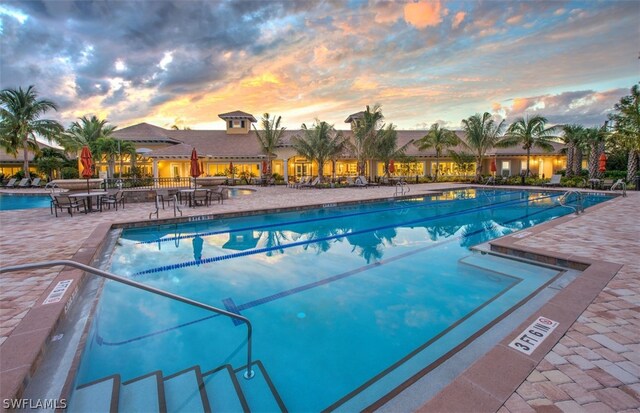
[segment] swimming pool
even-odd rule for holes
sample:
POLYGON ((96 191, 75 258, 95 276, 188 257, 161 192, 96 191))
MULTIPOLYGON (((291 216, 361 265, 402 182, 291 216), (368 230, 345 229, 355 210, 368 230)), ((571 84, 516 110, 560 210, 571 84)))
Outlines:
POLYGON ((0 211, 37 208, 49 207, 50 203, 50 197, 47 195, 32 195, 14 194, 0 193, 0 211))
MULTIPOLYGON (((557 270, 471 253, 468 247, 573 212, 556 204, 558 193, 460 190, 438 196, 236 218, 124 230, 112 255, 111 272, 241 314, 254 324, 254 359, 259 359, 288 411, 362 411, 555 278, 557 270)), ((241 375, 246 359, 246 329, 228 319, 107 281, 78 373, 77 384, 87 383, 117 373, 125 381, 160 369, 165 377, 198 364, 203 372, 229 364, 241 375)), ((269 410, 265 394, 252 394, 255 380, 238 379, 254 410, 269 410)), ((588 196, 584 206, 603 201, 606 197, 588 196)))
POLYGON ((227 188, 228 190, 229 197, 236 197, 254 194, 255 190, 242 188, 227 188))

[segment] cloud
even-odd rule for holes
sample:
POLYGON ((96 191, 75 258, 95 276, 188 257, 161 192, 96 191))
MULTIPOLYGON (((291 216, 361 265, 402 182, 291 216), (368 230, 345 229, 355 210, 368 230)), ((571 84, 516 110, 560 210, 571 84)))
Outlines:
POLYGON ((458 11, 454 16, 452 23, 452 28, 454 29, 458 28, 463 21, 466 15, 467 14, 463 11, 458 11))
POLYGON ((629 91, 621 88, 599 92, 592 90, 570 91, 557 94, 548 94, 529 97, 520 97, 512 99, 509 106, 498 103, 494 103, 492 108, 495 113, 503 114, 510 121, 529 115, 538 114, 545 116, 551 124, 579 123, 588 126, 601 124, 607 119, 607 115, 613 110, 613 106, 629 91))
POLYGON ((419 29, 424 29, 431 26, 438 26, 442 21, 442 15, 444 12, 440 0, 434 1, 427 1, 408 3, 404 6, 404 17, 405 21, 419 29))

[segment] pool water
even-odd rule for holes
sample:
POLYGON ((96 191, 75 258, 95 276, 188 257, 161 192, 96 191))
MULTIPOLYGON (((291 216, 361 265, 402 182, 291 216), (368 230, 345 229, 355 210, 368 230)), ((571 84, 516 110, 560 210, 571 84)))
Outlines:
POLYGON ((0 196, 0 211, 37 208, 42 208, 49 207, 51 198, 47 195, 32 195, 10 194, 2 193, 0 196))
MULTIPOLYGON (((251 320, 254 329, 253 358, 261 360, 289 411, 319 411, 324 410, 361 411, 438 359, 559 275, 556 270, 473 253, 469 247, 573 212, 555 202, 560 193, 462 190, 429 197, 192 223, 123 230, 112 256, 111 272, 221 308, 240 313, 251 320)), ((77 378, 80 385, 118 372, 124 381, 160 369, 165 376, 199 364, 203 372, 228 363, 237 369, 246 364, 246 328, 220 316, 113 282, 106 282, 77 378)), ((585 198, 585 207, 608 199, 599 195, 585 198)))
POLYGON ((237 197, 241 196, 250 195, 254 193, 255 191, 250 189, 236 188, 228 188, 228 191, 229 197, 237 197))

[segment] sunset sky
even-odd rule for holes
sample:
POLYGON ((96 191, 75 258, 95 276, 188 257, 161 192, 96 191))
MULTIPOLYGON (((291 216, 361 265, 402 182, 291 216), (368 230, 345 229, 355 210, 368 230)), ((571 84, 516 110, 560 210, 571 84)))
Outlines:
POLYGON ((345 129, 344 118, 369 104, 380 103, 386 120, 401 129, 423 129, 436 122, 458 129, 461 119, 486 110, 510 121, 524 114, 542 113, 553 123, 602 124, 615 103, 640 79, 640 1, 448 1, 394 2, 365 0, 291 2, 261 1, 78 1, 3 1, 0 6, 0 88, 35 85, 40 97, 57 102, 60 111, 46 115, 67 125, 81 116, 94 114, 122 128, 143 121, 167 128, 174 124, 199 129, 224 129, 224 122, 216 115, 235 110, 247 111, 258 118, 265 112, 282 116, 283 124, 293 130, 318 118, 345 129))

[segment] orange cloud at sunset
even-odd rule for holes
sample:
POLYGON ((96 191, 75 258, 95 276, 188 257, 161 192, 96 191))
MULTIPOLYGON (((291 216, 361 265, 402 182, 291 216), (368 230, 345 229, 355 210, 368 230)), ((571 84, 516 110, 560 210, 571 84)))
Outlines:
POLYGON ((461 24, 464 19, 466 15, 466 13, 462 11, 456 13, 453 19, 452 28, 456 28, 461 24))
POLYGON ((407 3, 404 8, 404 20, 419 29, 423 29, 430 26, 436 26, 442 22, 442 16, 443 10, 440 1, 431 1, 427 2, 407 3))

